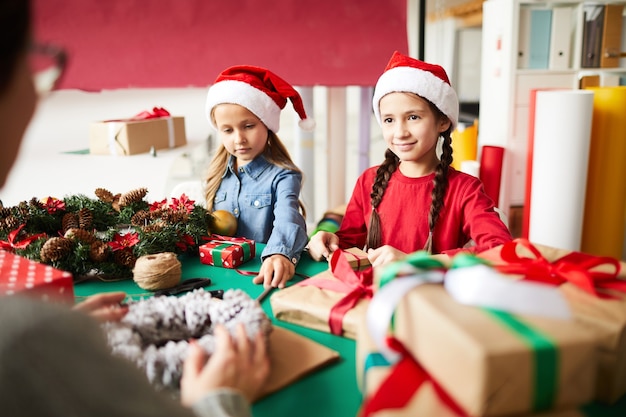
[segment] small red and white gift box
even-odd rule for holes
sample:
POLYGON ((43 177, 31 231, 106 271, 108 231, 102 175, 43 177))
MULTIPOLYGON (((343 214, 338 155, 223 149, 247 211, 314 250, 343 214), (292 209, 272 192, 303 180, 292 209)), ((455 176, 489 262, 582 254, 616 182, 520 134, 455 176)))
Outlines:
POLYGON ((227 268, 235 268, 251 259, 255 258, 255 241, 249 239, 237 237, 230 237, 218 235, 211 235, 210 239, 207 243, 200 246, 199 251, 200 261, 205 264, 227 268))
POLYGON ((71 273, 54 268, 52 266, 32 261, 25 258, 0 249, 0 295, 8 295, 23 294, 46 301, 59 302, 73 304, 74 298, 73 277, 71 273))

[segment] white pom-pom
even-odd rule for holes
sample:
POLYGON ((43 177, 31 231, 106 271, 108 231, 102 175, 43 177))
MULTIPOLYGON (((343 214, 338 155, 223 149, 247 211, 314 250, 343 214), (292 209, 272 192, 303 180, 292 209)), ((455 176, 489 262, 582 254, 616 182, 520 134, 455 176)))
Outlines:
POLYGON ((305 131, 313 131, 315 128, 316 124, 315 120, 308 118, 299 121, 298 124, 301 129, 305 131))

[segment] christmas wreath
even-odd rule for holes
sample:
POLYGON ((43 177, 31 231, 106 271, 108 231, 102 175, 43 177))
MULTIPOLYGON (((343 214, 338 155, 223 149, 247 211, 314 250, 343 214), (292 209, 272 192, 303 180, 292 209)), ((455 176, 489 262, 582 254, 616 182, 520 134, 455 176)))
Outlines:
POLYGON ((205 237, 210 235, 211 213, 184 194, 177 198, 150 203, 144 200, 148 190, 142 187, 123 194, 114 194, 102 187, 95 190, 96 199, 83 195, 74 195, 59 199, 51 197, 24 201, 13 207, 0 207, 0 248, 11 251, 19 255, 72 273, 75 280, 92 276, 105 280, 127 279, 132 277, 132 270, 138 257, 155 253, 172 252, 179 254, 192 253, 196 254, 205 237))

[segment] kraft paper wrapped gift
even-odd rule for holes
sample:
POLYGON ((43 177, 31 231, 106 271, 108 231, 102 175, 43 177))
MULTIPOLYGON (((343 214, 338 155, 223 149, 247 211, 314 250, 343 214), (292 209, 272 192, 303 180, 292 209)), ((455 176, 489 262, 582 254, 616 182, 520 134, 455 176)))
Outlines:
MULTIPOLYGON (((454 401, 415 359, 411 357, 403 358, 402 363, 390 364, 377 349, 375 344, 367 330, 365 319, 359 323, 357 334, 357 347, 356 358, 357 382, 364 398, 359 417, 410 417, 419 416, 458 417, 466 415, 454 401)), ((545 412, 532 414, 532 417, 584 417, 583 413, 574 409, 552 410, 545 412)))
POLYGON ((354 271, 348 262, 344 252, 338 249, 331 256, 331 269, 271 294, 270 301, 273 313, 277 319, 310 328, 354 339, 356 335, 356 327, 358 319, 364 315, 368 301, 372 294, 372 286, 373 272, 372 268, 361 271, 354 271))
POLYGON ((569 302, 575 319, 587 331, 595 334, 599 341, 599 366, 595 399, 607 403, 613 403, 626 393, 626 291, 626 263, 609 258, 595 257, 565 250, 532 243, 524 239, 515 239, 514 241, 479 254, 480 257, 490 261, 495 268, 500 268, 518 278, 530 275, 530 278, 560 286, 562 293, 569 302))
MULTIPOLYGON (((354 247, 356 248, 350 248, 343 250, 346 259, 350 265, 353 270, 359 271, 364 270, 372 266, 368 258, 367 254, 364 250, 354 247)), ((330 258, 329 260, 329 267, 330 265, 330 258)))
POLYGON ((227 268, 235 268, 255 257, 255 241, 245 238, 231 237, 216 235, 212 235, 207 243, 200 246, 199 251, 200 261, 205 264, 227 268))
MULTIPOLYGON (((485 265, 480 265, 474 274, 469 276, 470 268, 457 268, 455 272, 435 270, 397 274, 402 269, 389 267, 377 279, 384 285, 377 289, 366 314, 369 321, 368 329, 376 328, 379 336, 393 328, 392 335, 469 416, 500 416, 529 413, 553 409, 568 409, 590 402, 594 393, 597 364, 597 336, 585 331, 576 321, 529 315, 516 315, 499 309, 460 304, 460 297, 472 293, 484 294, 474 288, 464 292, 457 290, 460 283, 483 281, 485 274, 491 280, 480 288, 484 289, 503 284, 526 290, 532 287, 532 297, 517 298, 516 307, 528 305, 527 299, 535 299, 535 294, 545 297, 548 293, 550 302, 559 301, 561 316, 567 317, 569 310, 559 291, 541 284, 515 283, 485 265), (451 293, 455 281, 458 285, 453 299, 451 293), (388 298, 398 287, 404 290, 395 293, 395 298, 388 298), (407 283, 415 286, 404 287, 407 283)), ((493 299, 498 302, 503 298, 501 293, 493 299)), ((516 295, 522 291, 506 288, 516 295)), ((382 341, 376 345, 382 349, 382 341)))
POLYGON ((0 249, 0 295, 25 295, 46 301, 71 304, 74 304, 73 276, 68 272, 59 270, 47 265, 35 262, 6 251, 0 249))
POLYGON ((133 118, 95 122, 90 125, 89 136, 90 154, 125 156, 150 152, 152 147, 156 150, 179 147, 187 144, 184 117, 172 117, 166 110, 155 108, 152 113, 143 112, 133 118))

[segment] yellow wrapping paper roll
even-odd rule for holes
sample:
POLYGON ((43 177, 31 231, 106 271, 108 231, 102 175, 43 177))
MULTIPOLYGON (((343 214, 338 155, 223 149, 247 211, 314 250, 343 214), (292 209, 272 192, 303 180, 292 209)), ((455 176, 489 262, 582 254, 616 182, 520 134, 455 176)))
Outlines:
POLYGON ((453 153, 453 158, 452 167, 459 171, 461 170, 461 162, 469 160, 477 160, 477 136, 478 130, 477 121, 474 121, 474 124, 469 126, 462 126, 461 122, 458 127, 451 134, 453 153))
POLYGON ((588 88, 594 92, 593 114, 588 173, 581 251, 586 253, 602 256, 609 256, 620 259, 623 253, 626 200, 626 119, 623 114, 626 107, 626 86, 618 87, 600 87, 588 88))

